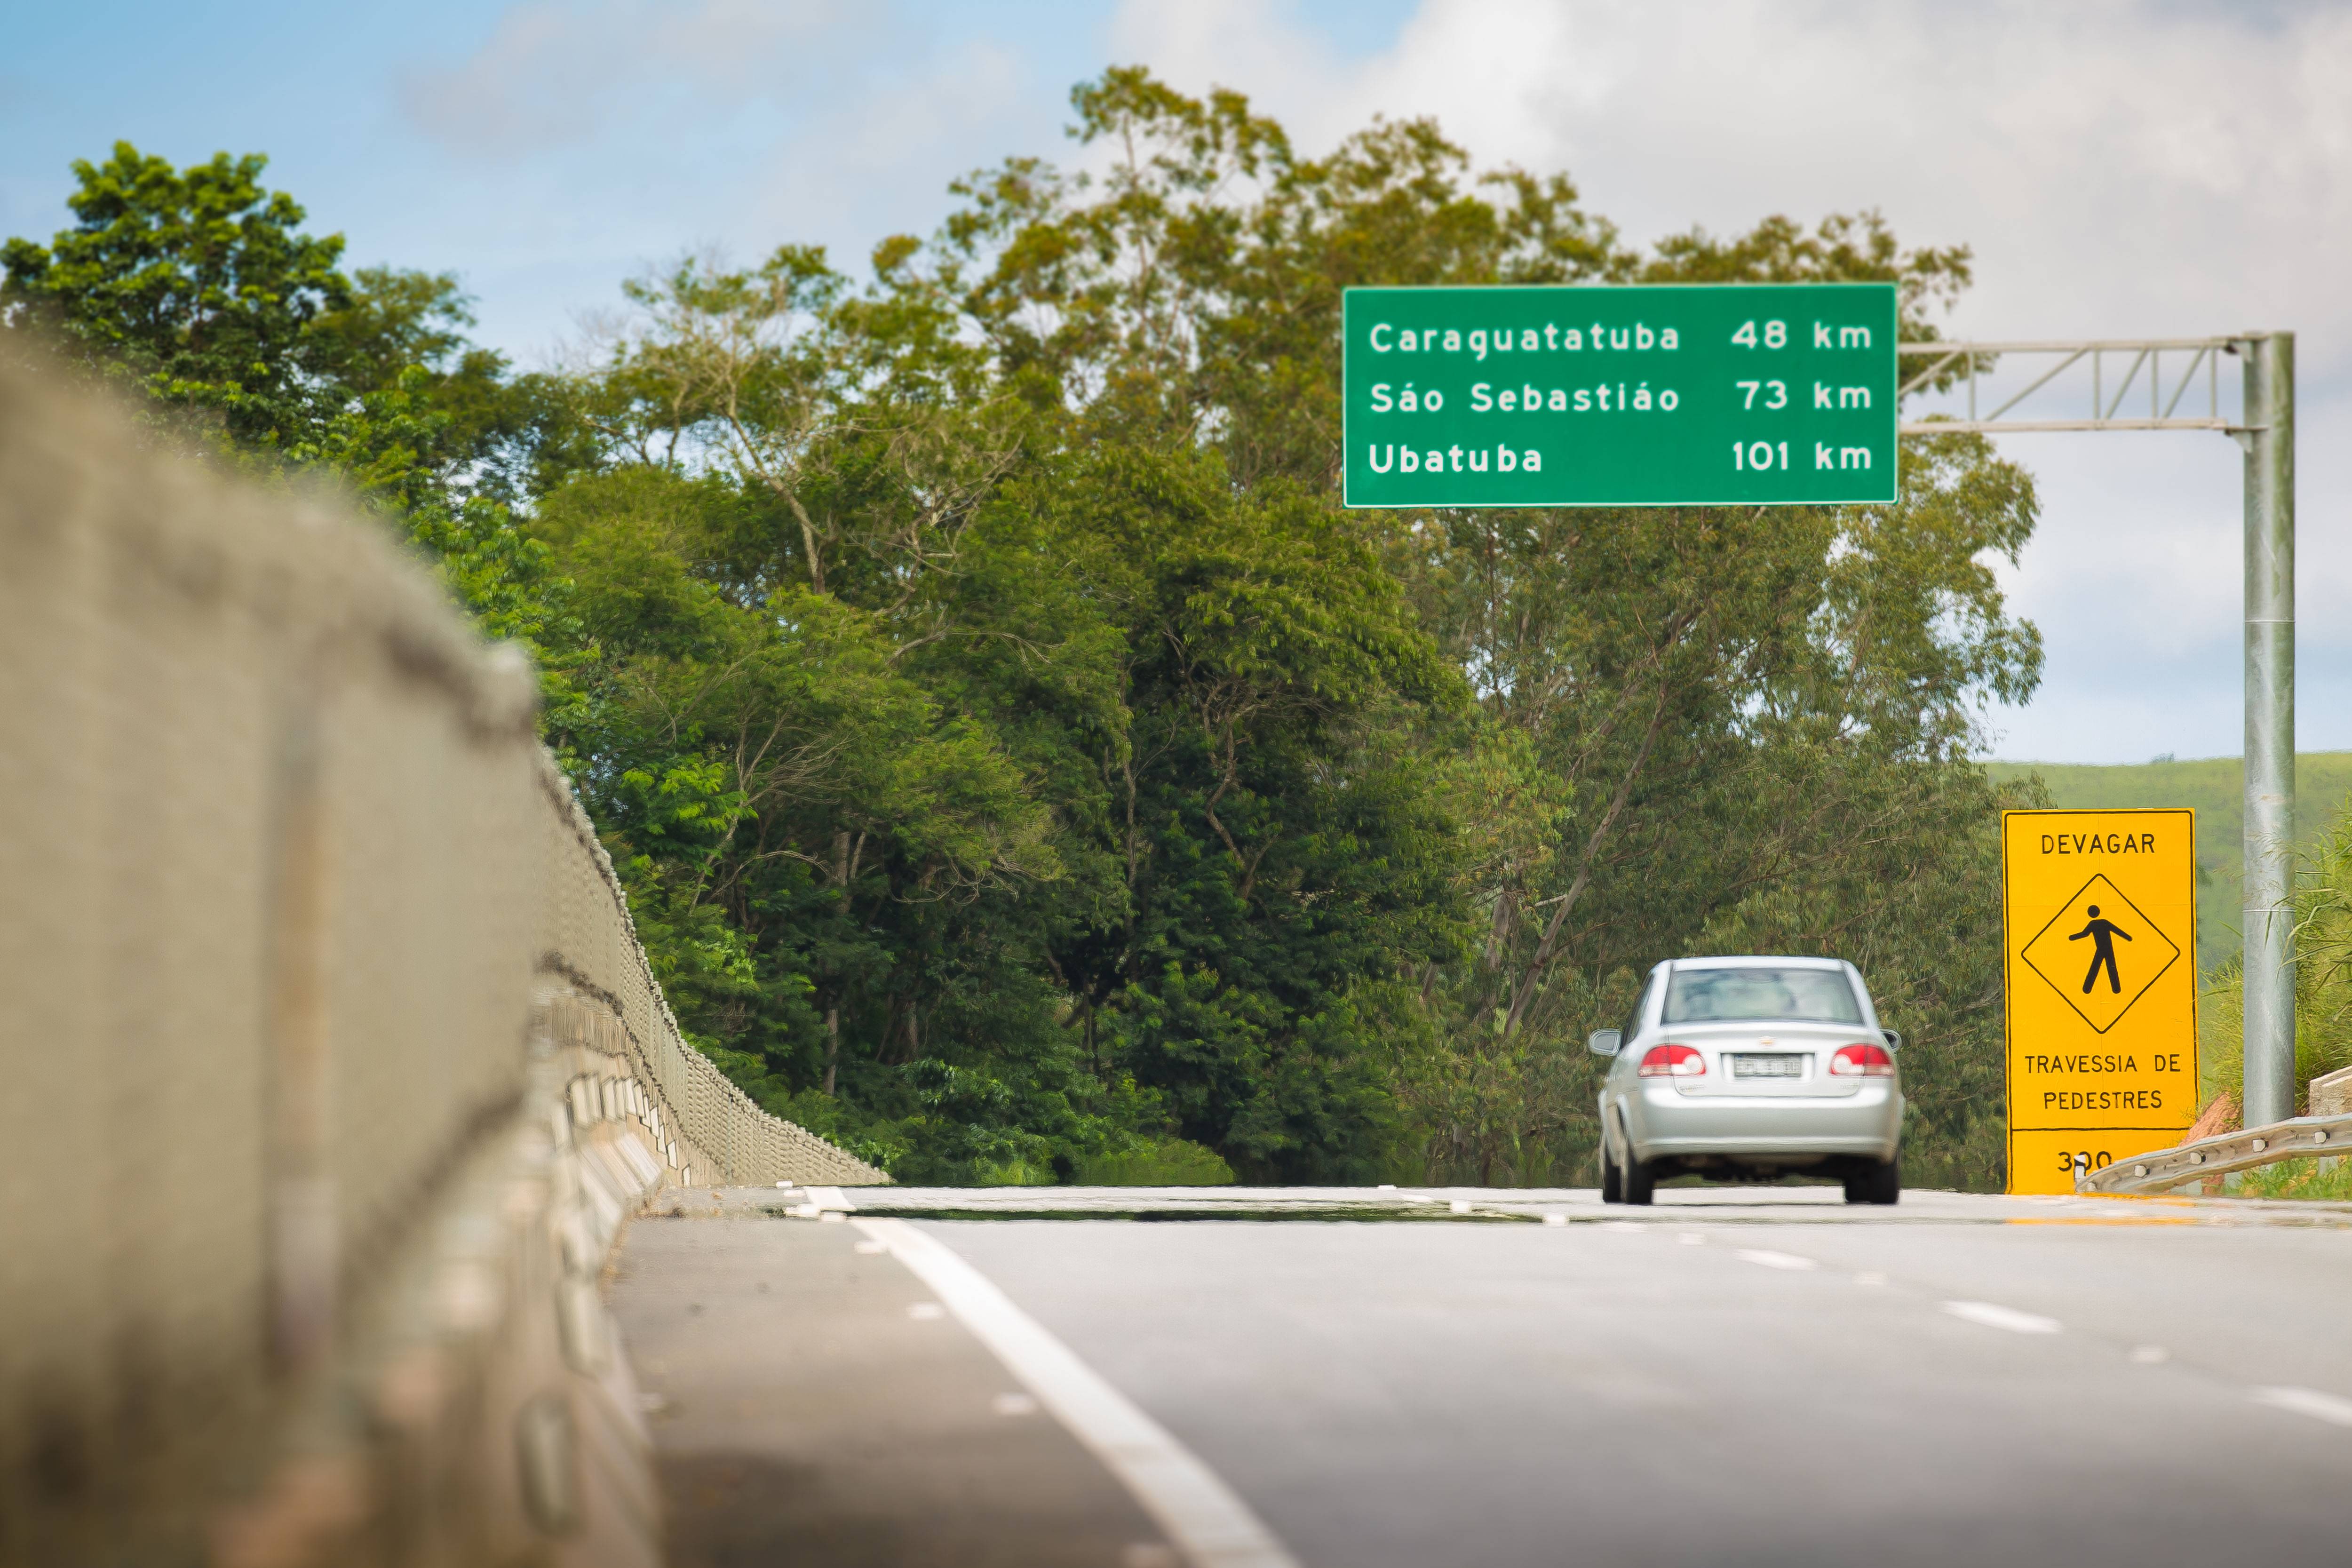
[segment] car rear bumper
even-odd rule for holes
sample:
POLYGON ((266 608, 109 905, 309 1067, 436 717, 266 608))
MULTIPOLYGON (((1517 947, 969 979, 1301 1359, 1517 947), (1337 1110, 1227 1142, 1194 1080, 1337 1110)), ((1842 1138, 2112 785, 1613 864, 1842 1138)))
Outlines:
POLYGON ((1639 1092, 1618 1097, 1622 1127, 1635 1158, 1645 1160, 1685 1155, 1778 1156, 1848 1155, 1885 1161, 1894 1157, 1899 1144, 1903 1103, 1899 1091, 1887 1082, 1867 1083, 1853 1094, 1836 1097, 1686 1097, 1665 1084, 1645 1084, 1639 1092))

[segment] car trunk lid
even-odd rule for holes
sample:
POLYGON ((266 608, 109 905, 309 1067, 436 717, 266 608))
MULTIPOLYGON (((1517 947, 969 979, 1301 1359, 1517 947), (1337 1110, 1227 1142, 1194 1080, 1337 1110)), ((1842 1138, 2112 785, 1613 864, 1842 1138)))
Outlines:
POLYGON ((1842 1047, 1873 1039, 1870 1031, 1858 1026, 1790 1021, 1746 1021, 1667 1026, 1660 1040, 1695 1047, 1706 1061, 1705 1073, 1674 1079, 1677 1090, 1690 1096, 1788 1097, 1845 1097, 1857 1093, 1864 1079, 1829 1073, 1830 1058, 1842 1047))

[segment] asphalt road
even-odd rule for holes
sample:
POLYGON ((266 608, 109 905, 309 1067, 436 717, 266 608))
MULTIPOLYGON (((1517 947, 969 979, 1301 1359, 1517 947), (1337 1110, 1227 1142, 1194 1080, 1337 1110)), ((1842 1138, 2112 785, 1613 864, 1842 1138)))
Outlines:
MULTIPOLYGON (((1646 1215, 1601 1209, 1589 1194, 1403 1194, 1453 1223, 916 1219, 1209 1467, 1308 1568, 1510 1564, 2172 1564, 2238 1559, 2352 1563, 2352 1214, 2261 1204, 1969 1199, 1912 1194, 1897 1210, 1849 1210, 1801 1190, 1678 1193, 1646 1215), (1551 1225, 1481 1218, 1551 1213, 1551 1225)), ((730 1194, 704 1218, 634 1226, 614 1299, 657 1410, 681 1562, 1088 1562, 1139 1568, 1181 1561, 1093 1455, 1015 1393, 1019 1385, 925 1286, 851 1225, 755 1217, 772 1194, 730 1194), (757 1479, 717 1504, 707 1479, 730 1465, 757 1479), (798 1280, 790 1302, 751 1289, 755 1277, 798 1280), (704 1419, 725 1392, 737 1413, 722 1431, 704 1419), (870 1558, 837 1549, 871 1537, 870 1558)), ((890 1191, 848 1194, 919 1215, 1010 1204, 890 1191)))

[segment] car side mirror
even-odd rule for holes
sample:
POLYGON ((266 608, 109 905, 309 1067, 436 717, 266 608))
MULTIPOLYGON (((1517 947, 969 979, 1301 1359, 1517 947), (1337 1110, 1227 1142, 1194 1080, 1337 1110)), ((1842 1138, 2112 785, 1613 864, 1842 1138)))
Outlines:
POLYGON ((1614 1057, 1621 1050, 1622 1040, 1622 1031, 1615 1028, 1603 1028, 1592 1032, 1588 1037, 1588 1048, 1593 1054, 1602 1057, 1614 1057))
POLYGON ((1900 1050, 1902 1044, 1902 1038, 1898 1031, 1891 1029, 1882 1029, 1882 1033, 1890 1050, 1900 1050))

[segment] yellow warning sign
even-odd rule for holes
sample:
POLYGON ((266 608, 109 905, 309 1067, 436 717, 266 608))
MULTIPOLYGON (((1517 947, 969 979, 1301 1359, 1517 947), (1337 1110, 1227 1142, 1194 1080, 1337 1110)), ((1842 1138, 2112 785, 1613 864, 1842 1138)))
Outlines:
POLYGON ((2076 1173, 2175 1142, 2197 1113, 2194 813, 2185 810, 2004 812, 2002 843, 2010 1192, 2072 1193, 2076 1173))

